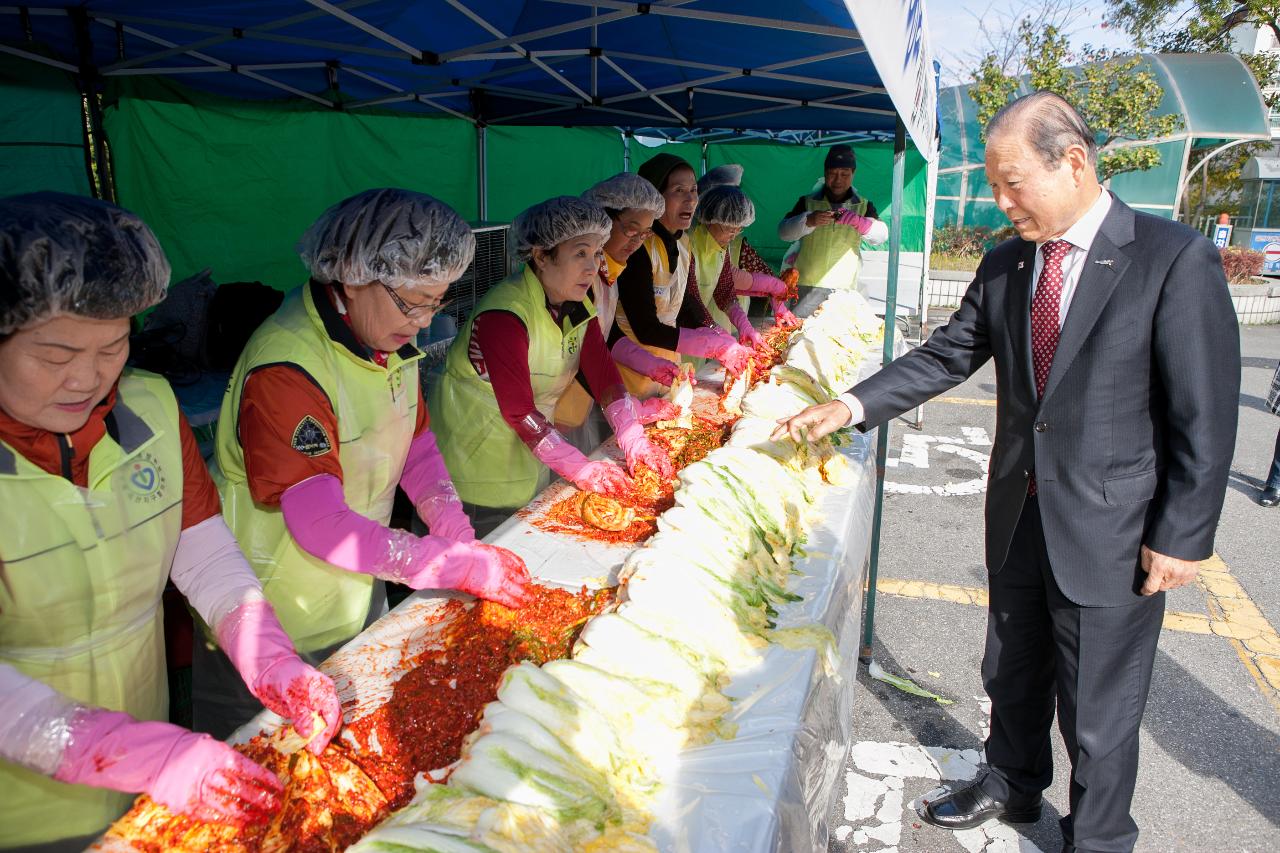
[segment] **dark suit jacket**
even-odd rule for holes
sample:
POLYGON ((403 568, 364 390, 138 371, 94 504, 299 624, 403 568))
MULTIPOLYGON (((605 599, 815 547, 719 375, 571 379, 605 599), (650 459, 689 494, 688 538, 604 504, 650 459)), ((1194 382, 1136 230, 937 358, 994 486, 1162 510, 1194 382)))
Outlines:
POLYGON ((919 347, 852 389, 867 413, 859 429, 880 424, 963 381, 993 357, 997 375, 997 429, 990 466, 986 507, 986 565, 992 573, 1002 568, 1034 471, 1047 548, 1057 583, 1070 600, 1087 607, 1132 603, 1144 578, 1139 561, 1140 545, 1177 558, 1199 560, 1211 555, 1235 440, 1240 370, 1238 329, 1217 248, 1190 227, 1135 211, 1115 199, 1090 250, 1066 318, 1043 398, 1037 401, 1030 349, 1030 293, 1036 246, 1015 237, 986 254, 955 316, 919 347))

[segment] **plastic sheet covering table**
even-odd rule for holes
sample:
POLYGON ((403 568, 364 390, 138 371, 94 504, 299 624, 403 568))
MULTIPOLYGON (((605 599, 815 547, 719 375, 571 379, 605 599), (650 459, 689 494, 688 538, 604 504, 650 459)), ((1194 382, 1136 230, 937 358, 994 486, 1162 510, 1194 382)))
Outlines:
MULTIPOLYGON (((851 463, 847 484, 825 490, 791 589, 804 598, 781 609, 777 621, 779 629, 819 624, 831 631, 836 646, 826 652, 770 645, 754 670, 735 674, 725 693, 736 700, 728 720, 738 726, 736 737, 683 751, 674 778, 667 778, 650 835, 662 851, 708 853, 827 850, 827 812, 851 742, 852 689, 856 671, 865 565, 868 559, 873 502, 875 434, 850 433, 840 451, 851 463)), ((454 593, 416 592, 332 656, 320 668, 335 679, 350 724, 386 702, 409 660, 438 644, 445 625, 444 605, 454 593)), ((541 581, 570 587, 611 585, 633 545, 600 543, 538 529, 536 510, 515 515, 484 540, 511 549, 525 559, 532 575, 541 581)), ((266 710, 229 739, 236 744, 281 726, 280 718, 266 710)), ((530 506, 547 506, 567 494, 572 486, 556 480, 530 506)), ((132 849, 110 838, 90 850, 125 853, 132 849)), ((612 439, 592 455, 621 458, 612 439)), ((875 371, 875 353, 869 351, 862 374, 875 371)), ((704 380, 699 387, 705 396, 714 386, 704 380)))

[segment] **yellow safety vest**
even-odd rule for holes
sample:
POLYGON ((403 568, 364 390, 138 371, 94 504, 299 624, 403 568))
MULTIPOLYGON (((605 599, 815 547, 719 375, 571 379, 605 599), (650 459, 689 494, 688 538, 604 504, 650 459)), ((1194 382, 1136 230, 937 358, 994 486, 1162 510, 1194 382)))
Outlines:
MULTIPOLYGON (((665 246, 658 234, 651 234, 642 245, 649 258, 656 311, 659 321, 674 328, 677 324, 677 319, 688 283, 689 271, 693 263, 691 246, 688 233, 683 233, 677 241, 677 265, 672 271, 665 246)), ((620 365, 619 370, 629 393, 640 399, 650 398, 664 393, 664 387, 651 380, 647 376, 620 365)), ((653 354, 677 364, 682 360, 678 352, 644 344, 636 337, 626 316, 624 307, 619 304, 615 322, 624 334, 653 354)))
POLYGON ((586 313, 575 322, 564 316, 558 325, 546 308, 546 292, 528 264, 518 273, 486 292, 448 350, 443 377, 430 391, 433 428, 455 488, 463 501, 483 507, 502 508, 522 507, 550 481, 549 471, 531 452, 503 419, 490 381, 477 373, 469 357, 473 319, 486 311, 506 311, 518 317, 528 332, 530 377, 535 405, 539 412, 551 422, 557 402, 578 372, 583 340, 596 311, 589 299, 583 301, 586 313))
MULTIPOLYGON (((43 470, 0 441, 0 505, 5 509, 0 531, 0 558, 5 579, 0 588, 0 660, 77 702, 130 714, 140 720, 167 720, 167 685, 161 600, 181 531, 183 488, 183 467, 177 403, 165 379, 140 371, 126 370, 119 381, 117 399, 107 419, 108 431, 90 451, 86 489, 43 470)), ((0 848, 20 847, 99 833, 128 808, 134 795, 63 783, 0 760, 0 848)))
MULTIPOLYGON (((615 261, 606 251, 605 258, 607 266, 593 282, 591 299, 602 334, 607 342, 609 338, 619 303, 617 281, 626 264, 615 261)), ((556 405, 553 422, 557 429, 567 430, 581 426, 596 403, 581 383, 575 381, 569 384, 556 405)))
POLYGON ((354 637, 366 625, 374 579, 369 575, 345 570, 312 556, 299 547, 287 531, 280 506, 258 505, 252 497, 246 475, 244 451, 239 440, 238 422, 244 383, 255 368, 286 363, 301 369, 327 396, 338 421, 337 448, 343 474, 343 494, 350 509, 382 525, 389 523, 395 492, 413 439, 418 413, 420 351, 409 345, 389 355, 386 369, 351 351, 330 336, 316 307, 316 299, 328 298, 321 285, 312 283, 289 294, 281 308, 252 335, 232 374, 218 422, 213 473, 221 496, 224 516, 261 581, 267 597, 299 652, 314 652, 354 637))
MULTIPOLYGON (((801 285, 822 287, 830 289, 863 291, 859 283, 862 235, 850 226, 833 223, 817 228, 800 240, 800 251, 795 263, 801 285)), ((851 199, 834 208, 820 191, 805 198, 805 211, 851 210, 861 215, 866 215, 867 201, 854 195, 856 202, 851 199)))
MULTIPOLYGON (((696 266, 698 288, 704 304, 713 320, 724 330, 737 337, 738 330, 726 313, 717 306, 713 298, 727 256, 733 267, 739 267, 742 243, 741 235, 736 236, 727 247, 721 247, 705 226, 700 223, 690 230, 690 239, 696 266)), ((746 311, 749 305, 749 297, 737 297, 738 304, 746 311)))

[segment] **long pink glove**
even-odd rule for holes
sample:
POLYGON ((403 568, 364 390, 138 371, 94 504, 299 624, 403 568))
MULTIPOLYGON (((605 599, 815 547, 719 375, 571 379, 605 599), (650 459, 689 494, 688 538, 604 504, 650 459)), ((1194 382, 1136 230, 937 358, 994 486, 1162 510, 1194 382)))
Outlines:
POLYGON ((590 460, 565 440, 558 432, 551 430, 532 450, 536 458, 556 473, 582 490, 603 494, 617 494, 629 488, 629 480, 625 471, 615 463, 605 460, 590 460))
POLYGON ((645 464, 665 479, 674 475, 674 469, 667 454, 652 445, 645 435, 634 400, 629 394, 606 407, 604 413, 606 419, 614 430, 619 444, 624 453, 630 471, 634 474, 639 464, 645 464))
POLYGON ((331 475, 318 475, 287 489, 281 497, 281 507, 288 532, 303 550, 337 567, 408 585, 415 589, 454 589, 516 608, 527 602, 528 572, 520 558, 506 550, 476 543, 457 543, 436 535, 419 537, 405 531, 388 528, 351 510, 346 503, 341 482, 331 475))
POLYGON ((337 732, 342 720, 342 710, 333 681, 300 659, 269 603, 264 600, 250 600, 239 606, 217 625, 215 631, 220 646, 228 656, 250 690, 268 709, 292 721, 296 732, 308 741, 307 748, 316 755, 320 754, 337 732))
POLYGON ((611 353, 617 363, 645 376, 662 385, 671 386, 679 375, 679 365, 655 355, 636 342, 624 336, 613 345, 611 353))
POLYGON ((848 209, 842 209, 836 217, 836 222, 852 227, 864 236, 868 234, 872 227, 873 220, 848 209))
POLYGON ((736 376, 744 370, 749 362, 751 350, 738 344, 733 337, 719 328, 701 327, 697 328, 681 328, 676 349, 683 354, 715 359, 721 362, 729 373, 736 376))
POLYGON ((735 301, 730 304, 726 314, 730 320, 738 330, 740 343, 754 347, 758 345, 762 340, 761 336, 751 323, 744 309, 735 301))
POLYGON ((71 720, 69 741, 54 776, 56 780, 132 793, 144 792, 169 809, 202 820, 242 825, 266 822, 281 806, 281 783, 272 773, 218 741, 164 722, 139 722, 127 714, 83 707, 71 720))
POLYGON ((414 505, 421 519, 426 523, 431 534, 460 542, 471 542, 476 540, 474 529, 455 490, 435 438, 431 431, 427 430, 415 438, 411 444, 400 481, 400 485, 414 505))
POLYGON ((640 423, 649 424, 665 420, 673 420, 679 416, 679 407, 670 401, 659 397, 637 400, 637 410, 640 423))
POLYGON ((801 325, 801 321, 789 310, 784 300, 775 299, 771 301, 776 324, 784 328, 795 328, 801 325))
POLYGON ((735 296, 778 297, 784 297, 787 291, 787 285, 780 279, 767 273, 751 272, 735 268, 733 274, 735 296))

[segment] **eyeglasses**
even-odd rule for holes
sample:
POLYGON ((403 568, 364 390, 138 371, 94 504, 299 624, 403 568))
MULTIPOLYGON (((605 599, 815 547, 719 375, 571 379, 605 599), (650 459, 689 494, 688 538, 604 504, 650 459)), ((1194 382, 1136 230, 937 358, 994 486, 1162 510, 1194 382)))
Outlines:
POLYGON ((629 240, 640 239, 645 239, 653 234, 653 228, 649 228, 641 229, 637 227, 628 225, 620 220, 618 220, 622 235, 629 240))
POLYGON ((394 289, 384 283, 379 282, 398 309, 406 318, 417 320, 428 318, 444 309, 454 301, 451 299, 438 300, 427 303, 415 304, 407 303, 396 293, 394 289))

